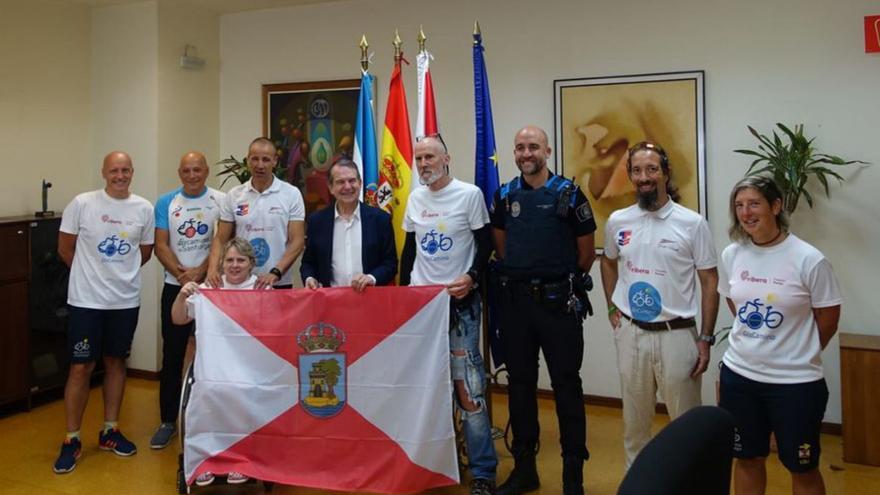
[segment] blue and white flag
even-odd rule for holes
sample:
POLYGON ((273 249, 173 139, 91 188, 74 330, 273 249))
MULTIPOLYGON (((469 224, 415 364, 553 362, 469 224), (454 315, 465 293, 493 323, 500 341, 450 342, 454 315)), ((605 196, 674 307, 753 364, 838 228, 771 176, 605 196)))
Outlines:
POLYGON ((363 180, 363 187, 361 193, 361 199, 367 198, 365 202, 375 206, 375 196, 378 183, 378 159, 373 102, 373 76, 366 71, 363 71, 357 112, 353 161, 357 165, 363 180))

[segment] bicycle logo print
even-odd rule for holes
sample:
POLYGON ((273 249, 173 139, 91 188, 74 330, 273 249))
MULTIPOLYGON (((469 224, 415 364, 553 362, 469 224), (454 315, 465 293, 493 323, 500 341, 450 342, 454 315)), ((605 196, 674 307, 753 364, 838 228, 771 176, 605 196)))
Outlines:
POLYGON ((645 282, 636 282, 630 286, 628 297, 633 318, 642 321, 651 321, 661 314, 662 308, 662 303, 659 291, 651 285, 645 282))
POLYGON ((451 249, 453 245, 453 240, 441 233, 438 234, 433 228, 431 231, 427 232, 420 241, 420 245, 423 251, 424 251, 430 255, 434 255, 439 251, 447 251, 451 249))
POLYGON ((99 244, 97 250, 102 254, 108 257, 111 257, 117 254, 123 256, 129 253, 131 249, 131 244, 122 239, 119 239, 115 234, 106 238, 99 244))
POLYGON ((267 262, 271 251, 269 244, 264 238, 255 238, 250 240, 250 244, 252 245, 256 262, 256 266, 261 267, 267 262))
POLYGON ((190 238, 194 237, 196 234, 200 235, 204 235, 209 231, 209 226, 195 219, 191 218, 180 225, 177 230, 178 234, 190 238))
POLYGON ((740 322, 746 325, 752 330, 756 330, 765 325, 770 329, 775 329, 783 322, 784 316, 781 312, 773 310, 771 305, 766 306, 761 302, 759 297, 751 301, 748 301, 738 310, 737 317, 740 322), (761 310, 764 306, 763 315, 761 310))

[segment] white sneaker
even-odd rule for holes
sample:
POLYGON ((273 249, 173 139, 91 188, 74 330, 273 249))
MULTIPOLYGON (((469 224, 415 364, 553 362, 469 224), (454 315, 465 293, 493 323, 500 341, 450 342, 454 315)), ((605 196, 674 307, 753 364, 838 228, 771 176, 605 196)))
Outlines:
POLYGON ((213 483, 215 479, 214 473, 210 472, 204 472, 195 479, 195 484, 200 487, 209 485, 213 483))
POLYGON ((242 473, 236 472, 228 472, 226 480, 228 484, 239 484, 246 483, 250 478, 242 473))

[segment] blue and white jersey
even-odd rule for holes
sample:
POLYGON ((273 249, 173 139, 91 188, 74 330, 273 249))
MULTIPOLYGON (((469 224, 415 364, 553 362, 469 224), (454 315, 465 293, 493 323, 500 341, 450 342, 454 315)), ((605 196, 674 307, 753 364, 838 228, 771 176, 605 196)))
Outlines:
MULTIPOLYGON (((169 246, 181 265, 188 268, 198 267, 209 255, 211 246, 220 212, 220 204, 225 196, 223 192, 207 187, 201 195, 191 197, 186 195, 181 187, 160 197, 155 206, 155 225, 157 229, 167 230, 169 235, 169 246)), ((165 275, 165 282, 174 285, 179 285, 177 279, 166 270, 165 275)))

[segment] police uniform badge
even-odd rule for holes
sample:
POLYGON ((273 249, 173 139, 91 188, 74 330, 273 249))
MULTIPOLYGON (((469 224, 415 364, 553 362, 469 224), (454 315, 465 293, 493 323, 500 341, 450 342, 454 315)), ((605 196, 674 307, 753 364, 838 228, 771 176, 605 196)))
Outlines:
POLYGON ((335 416, 344 408, 346 399, 346 353, 337 351, 344 345, 346 339, 343 331, 327 323, 320 322, 309 326, 297 335, 296 342, 304 351, 299 357, 300 404, 307 413, 317 418, 323 419, 335 416))
POLYGON ((521 212, 521 206, 519 202, 518 201, 514 201, 511 205, 511 216, 515 218, 519 216, 521 212))
POLYGON ((576 209, 576 215, 579 222, 585 222, 593 218, 593 213, 590 205, 588 201, 586 201, 576 209))

